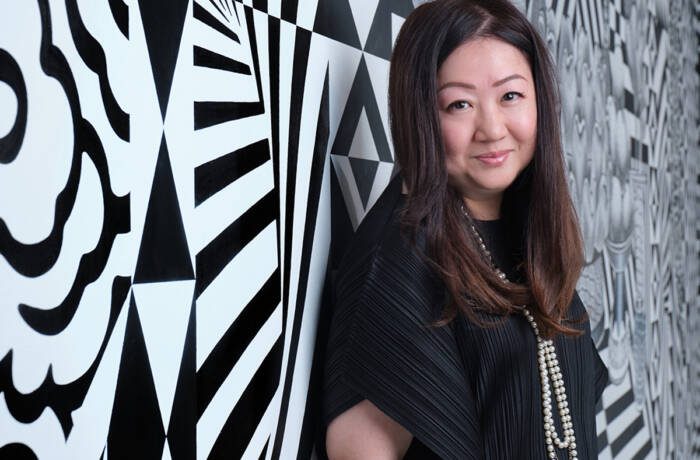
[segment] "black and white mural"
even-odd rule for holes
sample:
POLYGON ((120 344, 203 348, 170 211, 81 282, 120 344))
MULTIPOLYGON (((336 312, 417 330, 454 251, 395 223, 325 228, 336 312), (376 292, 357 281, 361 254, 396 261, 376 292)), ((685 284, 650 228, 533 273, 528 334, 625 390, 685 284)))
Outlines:
MULTIPOLYGON (((420 2, 408 0, 26 0, 0 2, 0 459, 87 459, 324 458, 317 436, 318 387, 329 305, 327 287, 347 240, 395 173, 387 113, 387 79, 392 43, 406 15, 420 2)), ((597 410, 599 458, 700 458, 700 222, 700 96, 699 69, 700 5, 692 0, 523 0, 518 3, 544 34, 560 71, 562 119, 570 184, 583 226, 587 265, 578 288, 592 318, 593 335, 613 378, 597 410)))

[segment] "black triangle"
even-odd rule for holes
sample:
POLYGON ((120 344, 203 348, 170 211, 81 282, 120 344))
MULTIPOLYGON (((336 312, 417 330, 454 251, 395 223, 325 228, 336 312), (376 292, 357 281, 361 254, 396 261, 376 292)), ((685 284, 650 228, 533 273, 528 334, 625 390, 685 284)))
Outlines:
POLYGON ((389 60, 391 56, 393 44, 392 29, 392 14, 406 18, 414 8, 412 0, 380 0, 375 13, 365 45, 364 51, 379 57, 389 60))
POLYGON ((348 155, 357 129, 362 111, 364 109, 378 156, 380 161, 393 162, 388 140, 381 117, 364 56, 360 60, 354 79, 331 149, 331 154, 342 155, 348 155))
POLYGON ((368 200, 373 184, 379 162, 374 160, 368 160, 360 158, 348 157, 362 202, 364 208, 366 208, 368 200))
POLYGON ((344 200, 341 186, 336 171, 335 167, 331 169, 330 179, 331 215, 331 232, 332 236, 329 257, 329 271, 338 269, 349 245, 353 238, 354 230, 347 207, 344 200))
POLYGON ((166 142, 163 136, 157 161, 144 226, 134 278, 134 283, 156 282, 194 279, 193 269, 183 225, 166 142))
POLYGON ((190 313, 178 378, 167 435, 171 453, 172 460, 186 460, 196 458, 196 427, 197 415, 196 370, 195 342, 196 336, 196 323, 195 310, 193 301, 190 313))
POLYGON ((188 0, 171 0, 166 3, 149 0, 139 0, 139 6, 152 69, 162 117, 165 118, 166 110, 175 67, 179 51, 184 21, 188 5, 188 0))
POLYGON ((320 34, 348 45, 357 49, 362 49, 359 37, 354 22, 351 8, 347 0, 319 0, 317 8, 313 31, 320 34))
POLYGON ((132 295, 129 308, 122 352, 107 442, 107 458, 162 458, 165 435, 153 379, 137 309, 132 295))

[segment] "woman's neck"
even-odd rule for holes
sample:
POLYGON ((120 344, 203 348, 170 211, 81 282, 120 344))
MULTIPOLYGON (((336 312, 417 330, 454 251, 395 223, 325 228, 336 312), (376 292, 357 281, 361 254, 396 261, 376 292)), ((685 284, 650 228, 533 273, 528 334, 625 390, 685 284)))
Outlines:
POLYGON ((475 219, 484 221, 497 220, 500 218, 500 210, 502 198, 500 194, 476 200, 470 198, 464 197, 464 201, 471 215, 475 219))

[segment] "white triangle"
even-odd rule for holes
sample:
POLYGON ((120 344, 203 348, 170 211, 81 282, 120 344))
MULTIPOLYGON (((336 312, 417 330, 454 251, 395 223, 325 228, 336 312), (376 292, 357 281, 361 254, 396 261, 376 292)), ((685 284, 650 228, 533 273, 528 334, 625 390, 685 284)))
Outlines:
POLYGON ((337 155, 331 154, 331 158, 335 173, 338 179, 341 190, 350 219, 353 226, 353 230, 356 230, 365 213, 359 193, 352 172, 351 166, 348 157, 344 155, 337 155))
POLYGON ((388 100, 389 70, 390 62, 381 58, 372 55, 368 53, 364 53, 365 62, 367 67, 379 113, 382 123, 382 128, 386 134, 390 150, 393 152, 390 129, 388 111, 388 100))
POLYGON ((364 48, 379 1, 380 0, 347 0, 351 9, 355 25, 362 47, 364 48))
POLYGON ((194 280, 168 282, 136 284, 132 288, 140 319, 158 400, 165 430, 167 432, 181 361, 190 312, 193 302, 194 280))
POLYGON ((348 154, 349 157, 379 161, 379 157, 376 148, 368 119, 366 115, 365 109, 363 106, 348 154))
POLYGON ((397 37, 400 30, 404 22, 405 22, 405 18, 402 17, 391 12, 392 41, 392 50, 397 37))
POLYGON ((394 164, 386 162, 379 162, 371 191, 367 201, 366 212, 368 212, 376 202, 390 182, 392 178, 392 173, 394 169, 394 164))
POLYGON ((335 139, 342 114, 347 103, 350 92, 363 52, 328 38, 320 36, 315 36, 317 47, 318 55, 328 59, 329 85, 329 140, 335 139))
POLYGON ((162 460, 172 460, 171 454, 168 441, 166 437, 165 443, 164 441, 162 460))

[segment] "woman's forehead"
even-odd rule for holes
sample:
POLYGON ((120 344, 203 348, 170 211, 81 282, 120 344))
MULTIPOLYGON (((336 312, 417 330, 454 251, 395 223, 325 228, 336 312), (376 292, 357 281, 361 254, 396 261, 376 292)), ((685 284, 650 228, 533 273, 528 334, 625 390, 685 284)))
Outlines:
POLYGON ((470 88, 499 86, 507 81, 518 80, 532 81, 532 73, 529 62, 523 53, 517 48, 501 40, 493 38, 479 38, 462 43, 450 53, 437 71, 438 88, 453 84, 470 88))

